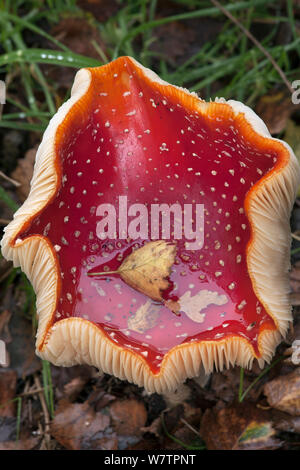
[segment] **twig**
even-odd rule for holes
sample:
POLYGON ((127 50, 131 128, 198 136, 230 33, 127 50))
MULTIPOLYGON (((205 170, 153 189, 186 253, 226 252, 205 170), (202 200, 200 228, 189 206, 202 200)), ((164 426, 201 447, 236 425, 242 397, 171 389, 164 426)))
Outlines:
POLYGON ((39 394, 44 392, 44 388, 37 388, 35 387, 27 391, 25 391, 23 392, 18 395, 20 397, 25 397, 34 395, 39 394))
POLYGON ((6 225, 10 223, 11 221, 12 220, 0 218, 0 225, 6 225))
POLYGON ((34 377, 34 382, 37 390, 41 390, 35 393, 37 393, 39 397, 39 398, 42 408, 44 416, 44 436, 46 447, 48 450, 50 447, 50 421, 49 414, 45 398, 41 384, 38 376, 36 374, 34 377))
POLYGON ((294 233, 291 234, 292 238, 293 238, 298 241, 300 241, 300 236, 294 233))
POLYGON ((292 88, 291 84, 287 78, 285 74, 271 55, 263 46, 252 34, 251 32, 244 27, 236 17, 235 17, 218 2, 218 0, 210 0, 213 5, 220 9, 224 15, 228 17, 236 26, 240 28, 243 33, 254 43, 270 62, 278 73, 285 84, 291 93, 294 93, 295 90, 292 88))
POLYGON ((181 418, 180 421, 186 426, 195 434, 199 437, 200 437, 200 435, 198 431, 183 418, 181 418))
POLYGON ((4 179, 8 181, 14 185, 14 186, 19 187, 21 186, 21 183, 9 177, 1 171, 0 172, 0 176, 4 179))
POLYGON ((164 410, 161 415, 161 421, 162 427, 166 435, 175 442, 183 447, 188 450, 201 450, 205 448, 205 447, 201 445, 197 446, 186 444, 174 436, 169 433, 166 426, 164 419, 164 414, 166 410, 164 410))
POLYGON ((0 277, 0 284, 12 273, 14 268, 12 267, 11 267, 3 273, 0 277))

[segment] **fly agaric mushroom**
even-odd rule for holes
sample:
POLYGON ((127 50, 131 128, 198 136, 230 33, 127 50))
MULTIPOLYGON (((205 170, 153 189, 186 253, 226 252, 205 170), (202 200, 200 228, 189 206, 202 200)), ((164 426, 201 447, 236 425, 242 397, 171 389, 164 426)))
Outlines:
POLYGON ((67 366, 84 363, 153 391, 161 392, 174 389, 188 377, 197 376, 202 365, 207 373, 237 364, 249 368, 256 358, 260 366, 269 361, 292 319, 288 296, 288 278, 290 237, 289 218, 299 180, 299 168, 295 157, 288 144, 271 137, 262 120, 246 106, 237 101, 220 99, 207 103, 185 89, 170 85, 129 57, 121 57, 107 65, 81 70, 77 73, 70 98, 51 120, 37 153, 30 194, 7 227, 2 242, 3 255, 22 268, 33 285, 37 296, 38 328, 36 342, 36 354, 56 365, 67 366), (202 217, 195 230, 186 231, 180 221, 196 223, 197 209, 202 209, 202 217), (160 215, 169 215, 170 226, 163 226, 162 218, 151 219, 150 209, 160 215), (150 228, 152 220, 159 223, 150 228))

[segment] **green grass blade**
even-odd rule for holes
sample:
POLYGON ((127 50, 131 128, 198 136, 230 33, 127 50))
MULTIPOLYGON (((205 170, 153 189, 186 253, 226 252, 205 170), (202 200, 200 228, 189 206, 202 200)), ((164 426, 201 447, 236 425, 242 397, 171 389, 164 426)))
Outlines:
POLYGON ((8 113, 2 116, 2 121, 17 119, 27 119, 28 117, 45 118, 50 119, 52 115, 52 113, 39 111, 38 112, 26 110, 14 113, 8 113))
MULTIPOLYGON (((119 44, 116 47, 113 56, 114 59, 118 57, 122 48, 127 42, 127 41, 131 40, 136 36, 142 33, 145 33, 146 30, 152 29, 165 24, 178 21, 204 17, 206 16, 219 15, 223 14, 219 9, 215 7, 210 7, 212 8, 207 8, 171 16, 162 18, 156 20, 150 21, 130 30, 121 40, 119 44)), ((274 0, 254 0, 250 1, 243 1, 227 5, 226 8, 229 12, 243 10, 253 6, 264 5, 271 3, 274 3, 274 0)))
POLYGON ((241 374, 242 380, 240 381, 239 398, 239 402, 241 403, 249 392, 260 379, 265 375, 278 363, 285 358, 283 357, 285 356, 281 356, 272 363, 261 372, 256 378, 247 388, 244 392, 242 391, 244 374, 243 373, 241 374))
POLYGON ((16 441, 18 441, 20 436, 21 420, 21 415, 22 403, 22 399, 21 397, 17 397, 16 399, 17 403, 17 415, 16 432, 16 441))
POLYGON ((95 59, 81 55, 73 53, 56 51, 44 49, 36 49, 32 48, 23 50, 21 49, 3 54, 0 57, 0 66, 11 64, 28 62, 31 63, 43 63, 77 68, 90 67, 95 67, 101 65, 101 62, 95 59))
POLYGON ((18 206, 15 202, 9 195, 5 190, 4 188, 0 186, 0 199, 9 207, 15 212, 18 208, 18 206))
POLYGON ((28 29, 37 34, 38 34, 43 37, 50 41, 65 52, 71 52, 70 49, 52 36, 48 34, 40 28, 33 23, 29 21, 12 14, 5 11, 1 11, 1 17, 6 20, 10 20, 24 28, 28 29))
POLYGON ((0 127, 27 131, 32 131, 41 133, 42 131, 43 133, 46 128, 46 124, 34 124, 23 122, 17 122, 3 119, 0 123, 0 127))
POLYGON ((53 389, 50 364, 47 360, 42 360, 42 374, 43 382, 44 394, 48 409, 51 419, 53 419, 54 415, 54 400, 53 389))
POLYGON ((203 445, 193 445, 187 444, 183 442, 179 439, 169 433, 166 427, 166 425, 164 420, 163 413, 161 416, 161 420, 162 426, 164 431, 167 436, 168 437, 176 443, 180 445, 184 448, 188 450, 204 450, 207 448, 203 445))

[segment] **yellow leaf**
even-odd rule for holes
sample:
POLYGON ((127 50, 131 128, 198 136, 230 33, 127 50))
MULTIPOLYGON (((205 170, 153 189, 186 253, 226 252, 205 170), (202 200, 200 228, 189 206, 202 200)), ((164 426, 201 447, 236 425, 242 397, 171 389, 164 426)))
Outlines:
POLYGON ((171 268, 175 260, 176 252, 176 246, 172 243, 161 240, 146 243, 146 244, 140 248, 133 251, 123 262, 117 271, 104 272, 100 273, 92 273, 88 275, 100 275, 119 274, 122 279, 130 286, 138 291, 143 293, 154 300, 163 301, 162 292, 168 288, 169 284, 167 278, 171 272, 171 268))

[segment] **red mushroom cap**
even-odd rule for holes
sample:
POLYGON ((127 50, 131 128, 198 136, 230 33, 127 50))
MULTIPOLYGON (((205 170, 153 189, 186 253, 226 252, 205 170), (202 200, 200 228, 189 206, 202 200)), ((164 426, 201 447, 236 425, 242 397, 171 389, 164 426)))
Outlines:
MULTIPOLYGON (((271 137, 262 121, 247 107, 235 101, 218 100, 207 103, 185 90, 166 83, 129 57, 122 57, 104 66, 80 70, 76 76, 70 100, 61 107, 48 126, 38 151, 30 195, 6 229, 2 244, 3 254, 24 270, 36 289, 39 320, 36 346, 38 355, 58 365, 91 364, 102 370, 145 387, 149 391, 171 390, 186 378, 197 375, 202 364, 207 372, 236 364, 249 368, 256 357, 260 365, 271 358, 291 319, 291 311, 288 299, 289 217, 299 181, 299 168, 295 156, 287 144, 271 137), (162 274, 162 283, 155 294, 122 275, 120 267, 126 262, 136 266, 132 261, 146 251, 166 248, 169 243, 176 248, 167 269, 162 274), (160 222, 153 227, 153 212, 164 209, 166 215, 172 206, 169 229, 160 222), (116 212, 116 227, 106 227, 109 237, 103 238, 105 209, 116 212), (175 235, 179 219, 190 222, 190 233, 185 232, 182 225, 181 238, 175 235), (131 233, 140 233, 135 240, 131 233)), ((161 250, 152 265, 163 270, 165 252, 161 250)), ((157 282, 157 275, 151 272, 147 283, 157 282)))

